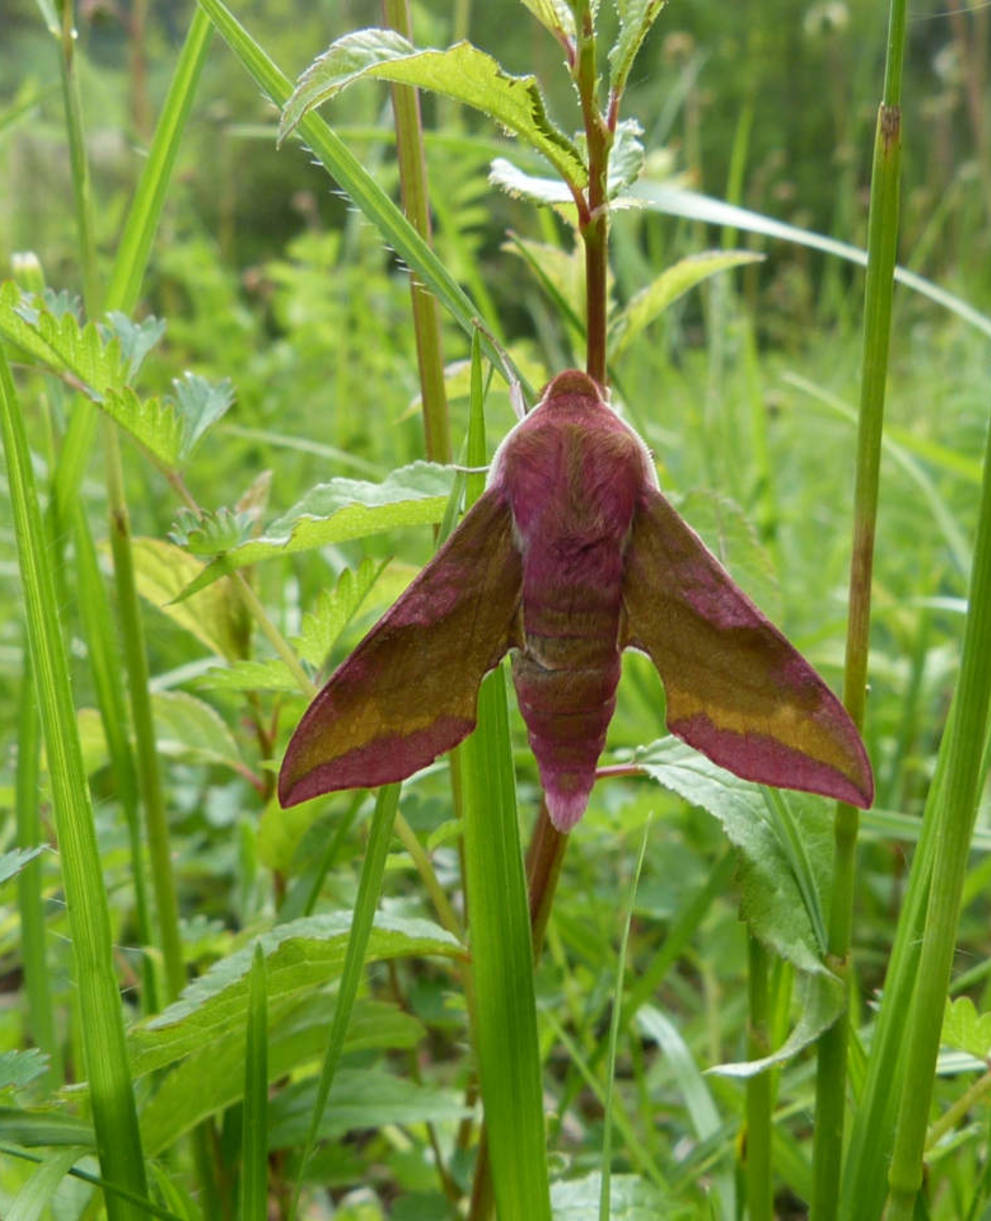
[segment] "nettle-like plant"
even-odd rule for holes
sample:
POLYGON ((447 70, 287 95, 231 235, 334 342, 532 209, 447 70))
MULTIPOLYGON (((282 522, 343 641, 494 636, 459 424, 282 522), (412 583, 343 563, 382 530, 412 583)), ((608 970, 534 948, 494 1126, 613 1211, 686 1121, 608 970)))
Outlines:
MULTIPOLYGON (((886 83, 876 140, 844 705, 731 578, 660 492, 653 455, 621 414, 625 396, 611 368, 670 303, 706 278, 756 259, 744 251, 703 252, 669 266, 620 308, 611 301, 609 223, 616 209, 648 206, 640 128, 620 115, 630 73, 664 1, 523 0, 558 45, 577 97, 582 131, 571 137, 552 121, 536 78, 513 76, 471 42, 436 51, 411 43, 406 0, 386 0, 387 28, 356 31, 334 42, 292 86, 219 0, 200 0, 105 290, 99 282, 73 58, 72 5, 40 5, 60 46, 85 301, 47 290, 32 262, 0 288, 0 403, 30 642, 18 750, 18 851, 0 859, 4 875, 18 871, 33 1038, 49 1059, 22 1052, 7 1077, 63 1083, 42 935, 37 778, 39 707, 76 971, 90 1121, 24 1105, 0 1117, 10 1142, 59 1147, 27 1189, 50 1191, 80 1156, 96 1152, 108 1216, 197 1216, 294 1214, 311 1183, 348 1180, 333 1139, 346 1129, 422 1125, 449 1215, 524 1217, 740 1215, 772 1218, 775 1070, 818 1042, 812 1170, 798 1159, 817 1220, 879 1217, 886 1190, 878 1165, 890 1156, 890 1217, 909 1217, 920 1182, 926 1119, 988 708, 987 606, 991 604, 991 501, 982 505, 960 686, 936 781, 846 1155, 843 1122, 849 1030, 846 1001, 857 810, 872 803, 874 780, 862 739, 874 522, 895 239, 904 4, 893 3, 886 83), (373 481, 334 477, 264 526, 268 484, 261 476, 233 506, 206 507, 187 487, 190 458, 232 404, 231 387, 186 374, 167 395, 144 394, 142 365, 163 334, 156 320, 131 321, 174 158, 214 26, 282 115, 280 139, 297 135, 410 269, 426 458, 373 481), (642 775, 715 817, 733 844, 747 939, 748 1059, 713 1071, 746 1081, 736 1176, 721 1119, 677 1029, 650 1001, 654 988, 734 865, 728 855, 644 979, 625 989, 627 937, 648 835, 644 832, 616 968, 608 1035, 596 1046, 575 1044, 554 1004, 538 1013, 534 975, 569 835, 596 794, 642 775), (490 186, 553 213, 571 251, 513 239, 584 351, 584 370, 539 370, 545 389, 491 456, 485 452, 485 361, 519 399, 537 398, 494 326, 433 251, 417 89, 472 107, 518 138, 524 156, 491 162, 490 186), (159 752, 230 770, 264 810, 260 835, 279 915, 245 905, 253 946, 214 937, 220 958, 187 986, 188 945, 183 948, 159 752), (128 819, 143 1020, 123 1025, 107 901, 78 727, 94 739, 95 714, 76 718, 59 618, 62 546, 70 534, 79 610, 112 780, 128 819), (320 689, 314 679, 384 570, 369 557, 320 596, 290 636, 265 606, 259 573, 276 559, 417 524, 435 527, 439 550, 320 689), (421 1084, 414 1054, 424 1026, 397 1004, 361 994, 365 965, 415 956, 436 958, 461 982, 474 1059, 458 1098, 421 1084), (623 1022, 636 1059, 646 1038, 676 1062, 700 1143, 671 1183, 612 1091, 623 1022), (575 1077, 603 1090, 601 1151, 550 1175, 538 1029, 566 1045, 575 1077), (392 84, 404 216, 315 110, 369 77, 392 84), (665 687, 652 712, 673 734, 602 761, 626 647, 648 655, 665 687), (47 522, 40 515, 22 414, 5 349, 55 398, 76 403, 52 468, 47 522), (195 691, 151 691, 138 599, 142 595, 210 650, 220 664, 197 676, 195 691), (98 414, 104 413, 110 536, 129 711, 117 671, 117 639, 79 491, 98 414), (117 429, 135 440, 182 505, 169 540, 131 537, 117 429), (506 653, 542 788, 524 868, 505 666, 506 653), (357 896, 342 909, 313 915, 335 855, 376 787, 357 896), (450 794, 426 847, 409 822, 398 784, 449 753, 450 794), (422 879, 437 922, 378 908, 394 833, 422 879), (439 306, 470 341, 470 419, 457 467, 445 395, 466 367, 443 358, 439 306), (414 1056, 408 1083, 343 1055, 414 1056), (197 1195, 177 1183, 175 1145, 192 1135, 197 1195), (612 1128, 622 1133, 633 1169, 612 1177, 612 1128), (460 855, 442 879, 430 853, 456 840, 460 855), (580 273, 576 309, 548 264, 580 273), (836 798, 834 861, 824 803, 807 794, 836 798), (325 823, 322 794, 352 789, 325 823), (202 692, 242 717, 233 731, 202 692)), ((971 1051, 984 1047, 978 1015, 958 1002, 947 1021, 948 1040, 971 1051)))

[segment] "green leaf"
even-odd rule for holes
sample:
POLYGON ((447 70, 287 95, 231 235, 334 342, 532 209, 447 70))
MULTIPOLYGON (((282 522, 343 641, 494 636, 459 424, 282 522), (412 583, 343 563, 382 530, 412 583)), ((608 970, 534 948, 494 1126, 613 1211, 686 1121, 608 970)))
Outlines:
POLYGON ((215 666, 193 679, 191 685, 199 690, 214 692, 275 692, 299 694, 299 682, 285 661, 279 658, 270 658, 263 660, 238 660, 227 666, 215 666))
MULTIPOLYGON (((31 1048, 23 1051, 13 1050, 0 1054, 0 1089, 22 1087, 44 1074, 47 1070, 47 1056, 39 1048, 31 1048)), ((9 852, 6 856, 15 855, 9 852)))
POLYGON ((308 112, 328 100, 354 81, 368 76, 434 91, 482 111, 542 153, 567 182, 581 188, 587 181, 587 170, 577 147, 548 120, 541 92, 534 76, 514 77, 505 72, 494 58, 465 41, 444 50, 417 50, 393 30, 367 29, 348 34, 338 40, 304 72, 283 111, 279 140, 285 139, 308 112))
MULTIPOLYGON (((128 1039, 133 1075, 141 1076, 203 1047, 220 1042, 233 1028, 243 1029, 247 1003, 247 979, 254 947, 249 945, 216 963, 186 988, 179 999, 160 1014, 133 1027, 128 1039)), ((351 926, 351 912, 341 912, 306 918, 280 925, 260 937, 267 965, 269 1002, 273 1007, 281 1000, 321 986, 340 975, 351 926)), ((450 957, 464 952, 455 937, 436 925, 421 919, 404 919, 380 913, 376 915, 364 960, 375 961, 399 957, 434 955, 450 957)))
MULTIPOLYGON (((43 845, 37 845, 29 848, 12 849, 0 855, 0 885, 17 874, 32 860, 45 850, 43 845)), ((2 1085, 2 1074, 0 1074, 0 1085, 2 1085)))
POLYGON ((726 1063, 708 1068, 709 1073, 741 1079, 753 1076, 775 1066, 786 1062, 817 1041, 824 1031, 830 1028, 844 1010, 845 1002, 843 984, 837 977, 823 971, 815 974, 800 972, 796 977, 796 987, 800 1009, 800 1018, 784 1043, 773 1052, 757 1060, 737 1063, 726 1063))
MULTIPOLYGON (((241 1100, 243 1090, 244 1034, 233 1021, 220 1039, 197 1049, 169 1074, 142 1113, 142 1130, 145 1150, 152 1156, 165 1149, 202 1120, 241 1100)), ((317 1061, 326 1046, 332 1001, 322 989, 302 1004, 272 1001, 268 1031, 268 1082, 275 1082, 301 1066, 317 1061)), ((344 1052, 409 1049, 416 1046, 426 1034, 421 1022, 390 1004, 364 999, 356 1002, 344 1041, 344 1052)))
POLYGON ((223 415, 234 398, 230 382, 213 385, 197 375, 188 373, 173 382, 175 396, 140 398, 128 381, 161 333, 155 322, 134 324, 119 314, 112 315, 110 327, 99 327, 91 322, 83 326, 63 298, 23 293, 12 280, 0 284, 0 332, 48 368, 71 378, 81 390, 166 467, 173 467, 190 454, 209 426, 223 415))
POLYGON ((973 1001, 966 995, 951 1001, 947 1000, 940 1042, 945 1046, 963 1051, 985 1062, 991 1054, 991 1012, 978 1013, 973 1001))
POLYGON ((558 205, 574 205, 574 199, 566 184, 559 179, 543 177, 530 174, 517 167, 514 163, 503 157, 497 157, 492 160, 490 167, 489 182, 513 197, 528 200, 539 205, 551 204, 558 205))
POLYGON ((625 307, 611 320, 611 340, 614 357, 620 354, 672 303, 696 285, 714 274, 735 267, 761 261, 764 255, 747 251, 711 251, 684 258, 667 268, 651 283, 634 296, 625 307))
MULTIPOLYGON (((674 1218, 672 1202, 650 1181, 631 1174, 611 1175, 610 1187, 609 1214, 610 1221, 655 1221, 660 1217, 674 1218)), ((596 1172, 579 1179, 555 1182, 551 1189, 552 1221, 600 1221, 601 1174, 596 1172)))
POLYGON ((147 355, 160 341, 164 335, 166 325, 164 320, 149 316, 139 322, 135 322, 125 314, 118 311, 112 311, 107 314, 107 323, 112 333, 119 340, 126 367, 126 376, 128 381, 133 381, 147 355))
MULTIPOLYGON (((335 1075, 317 1132, 320 1138, 335 1138, 352 1129, 376 1129, 392 1124, 409 1125, 431 1122, 454 1125, 472 1112, 465 1106, 463 1092, 416 1084, 378 1069, 356 1069, 340 1068, 335 1075)), ((285 1089, 271 1105, 270 1149, 297 1146, 306 1139, 315 1089, 315 1082, 305 1082, 285 1089)))
POLYGON ((318 668, 324 664, 334 644, 352 618, 381 572, 383 565, 367 557, 356 570, 344 569, 333 591, 327 590, 322 591, 313 607, 304 615, 299 639, 293 643, 301 659, 318 668))
POLYGON ((523 4, 544 27, 558 38, 574 39, 576 31, 574 15, 564 0, 522 0, 523 4))
POLYGON ((235 739, 219 714, 210 705, 183 691, 158 692, 152 697, 158 749, 163 753, 208 763, 220 764, 242 772, 245 766, 235 739))
POLYGON ((797 854, 780 824, 772 821, 763 788, 737 778, 671 736, 653 744, 635 755, 636 764, 657 782, 716 817, 730 840, 742 854, 740 879, 743 912, 754 934, 768 947, 807 973, 822 973, 822 918, 817 895, 829 874, 832 848, 831 820, 824 800, 789 793, 788 802, 800 811, 801 846, 797 854))
POLYGON ((0 1107, 0 1142, 20 1145, 28 1148, 42 1146, 77 1147, 95 1149, 95 1134, 92 1125, 68 1115, 61 1114, 50 1109, 35 1111, 11 1107, 0 1107))
POLYGON ((243 651, 242 611, 226 585, 215 585, 180 602, 176 600, 183 589, 196 579, 203 569, 203 564, 180 547, 164 540, 149 538, 134 538, 132 542, 136 586, 140 595, 219 656, 233 660, 239 657, 243 651))
POLYGON ((617 125, 608 164, 608 194, 611 199, 640 178, 645 163, 645 153, 642 140, 643 129, 639 122, 633 119, 621 120, 617 125))
POLYGON ((617 40, 609 52, 609 62, 611 71, 610 92, 614 97, 621 97, 633 62, 649 30, 665 5, 667 0, 616 0, 620 24, 617 40))
POLYGON ((442 519, 453 477, 452 469, 420 461, 395 471, 381 484, 342 478, 315 486, 287 513, 271 524, 261 536, 244 542, 213 561, 184 591, 183 597, 188 597, 220 577, 240 568, 272 557, 363 537, 397 527, 437 523, 442 519))
POLYGON ((115 334, 106 338, 92 321, 84 326, 60 298, 23 293, 14 281, 5 281, 0 286, 0 333, 42 364, 81 383, 85 393, 97 402, 108 389, 121 389, 127 384, 127 364, 120 340, 115 334))
POLYGON ((70 1149, 48 1154, 33 1172, 30 1178, 21 1188, 5 1213, 5 1221, 36 1221, 53 1213, 45 1210, 52 1209, 54 1198, 71 1168, 82 1155, 82 1151, 70 1149))

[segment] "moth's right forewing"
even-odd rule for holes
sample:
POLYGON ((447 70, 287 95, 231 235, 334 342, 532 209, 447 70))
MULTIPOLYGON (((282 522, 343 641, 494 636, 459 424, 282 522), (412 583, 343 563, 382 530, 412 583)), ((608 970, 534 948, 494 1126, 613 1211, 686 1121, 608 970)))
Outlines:
POLYGON ((667 723, 672 732, 719 764, 745 779, 818 793, 865 807, 873 801, 873 776, 861 738, 842 705, 814 669, 754 605, 659 492, 647 487, 643 492, 628 547, 624 572, 624 604, 627 620, 627 643, 648 653, 662 677, 667 699, 667 723))
POLYGON ((459 743, 475 727, 477 691, 484 674, 496 665, 511 643, 520 600, 521 560, 513 538, 511 513, 501 492, 493 488, 483 495, 444 546, 333 675, 311 703, 289 743, 280 773, 278 789, 281 805, 288 806, 329 791, 355 787, 371 787, 404 779, 459 743))

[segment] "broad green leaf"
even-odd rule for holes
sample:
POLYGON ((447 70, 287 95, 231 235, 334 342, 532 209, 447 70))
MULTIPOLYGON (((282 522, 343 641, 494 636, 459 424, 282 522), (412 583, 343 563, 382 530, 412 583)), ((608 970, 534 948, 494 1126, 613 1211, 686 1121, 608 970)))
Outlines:
POLYGON ((315 486, 287 513, 270 525, 261 536, 244 542, 213 561, 185 590, 183 596, 188 597, 222 576, 243 567, 272 557, 363 537, 397 527, 437 523, 442 519, 453 477, 452 469, 420 461, 395 471, 381 484, 342 478, 315 486))
MULTIPOLYGON (((147 1153, 152 1156, 166 1148, 203 1119, 241 1100, 243 1089, 244 1033, 233 1024, 224 1037, 198 1049, 168 1075, 142 1113, 143 1143, 147 1153)), ((277 1081, 302 1065, 317 1062, 326 1045, 332 1002, 323 991, 287 1012, 285 1004, 273 1006, 274 1020, 270 1014, 268 1041, 268 1081, 277 1081)), ((374 1050, 392 1051, 415 1047, 426 1034, 421 1022, 390 1004, 362 998, 356 1002, 345 1038, 344 1053, 374 1050)))
POLYGON ((299 693, 299 683, 286 662, 279 658, 271 658, 263 660, 238 660, 227 666, 215 666, 193 679, 191 685, 201 691, 232 692, 257 691, 291 693, 299 693))
POLYGON ((230 550, 251 538, 255 532, 255 519, 251 513, 222 506, 218 509, 197 511, 184 507, 180 509, 170 534, 171 540, 194 556, 211 557, 230 550))
POLYGON ((619 19, 619 32, 617 40, 609 52, 610 75, 610 92, 613 96, 622 97, 632 64, 649 30, 665 5, 667 0, 617 0, 619 19))
POLYGON ((153 694, 153 707, 158 747, 162 753, 225 766, 241 772, 245 766, 235 739, 221 717, 210 705, 183 691, 169 691, 153 694))
POLYGON ((721 1064, 707 1069, 709 1073, 744 1079, 786 1062, 814 1043, 825 1030, 829 1029, 843 1011, 845 1003, 843 985, 839 978, 826 972, 811 974, 801 971, 796 977, 796 990, 800 1011, 799 1019, 786 1040, 778 1049, 766 1056, 754 1061, 721 1064))
POLYGON ((564 0, 522 0, 523 4, 544 27, 557 37, 574 38, 576 32, 574 15, 564 0))
MULTIPOLYGON (((472 1113, 465 1105, 463 1091, 420 1085, 378 1069, 358 1069, 340 1068, 336 1072, 317 1133, 320 1138, 337 1137, 352 1129, 376 1129, 392 1124, 409 1125, 431 1122, 453 1125, 472 1113)), ((309 1081, 290 1086, 272 1102, 269 1149, 300 1145, 307 1138, 316 1082, 309 1081)))
POLYGON ((361 604, 382 570, 382 565, 367 557, 356 570, 344 569, 334 589, 322 591, 315 605, 304 615, 299 639, 294 642, 297 653, 305 661, 318 668, 324 664, 332 647, 361 604))
MULTIPOLYGON (((667 1199, 657 1187, 648 1180, 631 1174, 611 1175, 610 1185, 609 1214, 610 1221, 654 1221, 662 1216, 673 1221, 691 1216, 690 1212, 678 1213, 676 1202, 667 1199)), ((554 1182, 551 1188, 552 1221, 600 1221, 601 1174, 596 1172, 579 1179, 554 1182)))
MULTIPOLYGON (((0 1054, 0 1089, 13 1087, 20 1088, 47 1072, 47 1056, 39 1048, 31 1048, 23 1051, 13 1050, 0 1054)), ((36 855, 37 850, 33 850, 31 855, 36 855)), ((7 858, 15 853, 6 853, 7 858)))
POLYGON ((188 371, 180 378, 174 379, 175 402, 182 429, 180 448, 180 457, 185 458, 191 453, 210 427, 226 413, 234 399, 233 385, 226 379, 219 383, 212 383, 197 374, 188 371))
POLYGON ((971 998, 963 996, 951 1001, 947 1000, 941 1037, 941 1045, 966 1052, 979 1060, 986 1061, 991 1053, 991 1012, 978 1013, 971 998))
MULTIPOLYGON (((30 848, 23 848, 13 849, 0 854, 0 885, 17 874, 32 860, 45 850, 43 845, 37 845, 30 848)), ((2 1069, 0 1069, 0 1085, 3 1085, 2 1074, 2 1069)), ((0 1056, 0 1065, 3 1061, 3 1056, 0 1056)))
MULTIPOLYGON (((129 1049, 134 1076, 140 1076, 227 1036, 231 1030, 244 1027, 247 998, 247 978, 254 946, 247 946, 216 963, 186 988, 179 999, 160 1014, 137 1025, 129 1034, 129 1049)), ((273 1007, 281 1000, 325 984, 340 974, 351 925, 350 911, 304 918, 281 925, 260 937, 267 964, 269 1002, 273 1007)), ((376 916, 369 940, 366 961, 425 955, 455 956, 464 952, 454 936, 426 920, 398 918, 381 913, 376 916)))
POLYGON ((666 269, 651 283, 634 296, 624 308, 611 320, 611 337, 613 356, 618 356, 671 304, 699 283, 717 272, 762 260, 764 256, 758 253, 743 251, 712 251, 686 257, 666 269))
POLYGON ((801 812, 802 853, 797 859, 780 828, 771 824, 768 802, 761 787, 737 778, 671 736, 653 744, 635 756, 636 763, 657 782, 716 817, 730 840, 741 851, 741 897, 744 914, 754 934, 768 947, 807 973, 822 973, 820 930, 822 922, 817 895, 829 874, 832 848, 831 822, 825 801, 791 793, 787 801, 801 812))
POLYGON ((149 538, 134 538, 132 542, 136 584, 139 593, 160 611, 198 639, 213 652, 232 661, 243 653, 243 611, 226 584, 216 584, 180 602, 175 599, 202 572, 203 564, 180 547, 164 540, 149 538))
POLYGON ((304 72, 283 111, 279 140, 289 135, 306 114, 361 77, 372 77, 434 91, 480 110, 539 150, 567 181, 580 188, 587 183, 587 170, 578 149, 547 117, 543 98, 534 76, 514 77, 505 72, 494 58, 465 41, 444 50, 417 50, 393 30, 367 29, 348 34, 338 40, 304 72))
MULTIPOLYGON (((575 224, 574 197, 566 182, 558 178, 543 177, 523 170, 506 157, 494 157, 490 165, 489 182, 513 197, 526 199, 541 205, 553 205, 559 208, 570 207, 570 211, 563 214, 575 224)), ((615 163, 610 161, 607 188, 611 209, 644 207, 642 201, 626 193, 626 188, 638 179, 643 168, 644 152, 639 140, 640 126, 632 122, 620 124, 615 163)))

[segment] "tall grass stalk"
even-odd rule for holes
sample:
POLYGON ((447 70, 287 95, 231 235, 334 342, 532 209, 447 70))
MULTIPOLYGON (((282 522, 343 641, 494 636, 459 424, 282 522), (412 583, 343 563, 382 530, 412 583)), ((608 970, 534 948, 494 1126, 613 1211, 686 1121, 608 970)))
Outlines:
MULTIPOLYGON (((36 857, 24 866, 18 876, 18 907, 21 925, 21 957, 28 1003, 28 1024, 34 1044, 47 1054, 49 1062, 44 1079, 51 1088, 61 1084, 63 1073, 60 1043, 57 1034, 45 945, 45 925, 42 889, 42 861, 36 857)), ((18 739, 15 798, 18 847, 30 849, 41 843, 41 822, 39 808, 39 764, 41 733, 36 693, 30 663, 26 662, 22 679, 18 715, 18 739)), ((30 650, 26 642, 25 654, 30 650)))
MULTIPOLYGON (((146 1194, 144 1163, 125 1044, 122 1010, 114 968, 110 922, 88 786, 83 762, 52 573, 35 487, 23 418, 5 354, 0 346, 0 414, 31 653, 46 747, 73 951, 83 1045, 101 1169, 106 1179, 142 1196, 146 1194)), ((143 1216, 143 1211, 105 1191, 105 1202, 111 1221, 143 1216)))
POLYGON ((938 828, 929 897, 915 991, 907 1036, 907 1051, 893 1155, 889 1171, 889 1194, 886 1216, 890 1221, 906 1221, 912 1216, 923 1173, 922 1163, 943 1014, 952 964, 964 879, 977 805, 991 691, 991 652, 986 644, 991 636, 991 433, 989 429, 979 519, 953 725, 947 735, 946 781, 943 799, 937 814, 938 828))
MULTIPOLYGON (((430 460, 445 463, 451 460, 451 443, 444 376, 444 367, 439 310, 436 298, 413 272, 410 278, 411 304, 419 370, 426 455, 430 460)), ((403 207, 406 216, 423 240, 429 244, 431 240, 429 193, 418 90, 409 86, 394 84, 391 88, 397 140, 397 151, 403 207)), ((383 8, 387 24, 412 42, 412 27, 408 0, 383 0, 383 8)))
MULTIPOLYGON (((856 726, 863 728, 865 713, 872 577, 878 498, 880 457, 898 229, 901 127, 900 99, 906 32, 906 0, 891 0, 883 98, 876 123, 869 219, 864 332, 854 508, 854 523, 843 700, 856 726)), ((832 1221, 837 1215, 840 1190, 850 1012, 846 1010, 820 1040, 817 1059, 812 1214, 814 1221, 832 1221)), ((828 953, 832 968, 845 977, 849 968, 859 813, 853 806, 838 804, 834 821, 835 859, 828 932, 828 953)))

